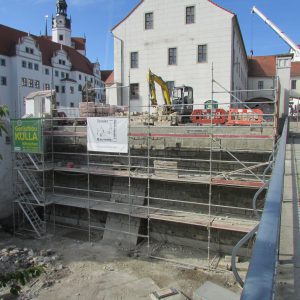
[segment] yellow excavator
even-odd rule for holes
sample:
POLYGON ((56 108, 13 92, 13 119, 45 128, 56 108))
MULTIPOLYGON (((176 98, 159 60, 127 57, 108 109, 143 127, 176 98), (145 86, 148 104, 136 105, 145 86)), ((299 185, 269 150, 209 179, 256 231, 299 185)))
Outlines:
POLYGON ((157 106, 158 104, 156 93, 155 83, 157 83, 161 88, 164 101, 165 108, 167 113, 177 112, 179 119, 179 123, 184 123, 190 120, 190 116, 193 111, 193 105, 194 101, 193 96, 193 88, 188 86, 183 85, 178 87, 174 87, 170 96, 170 93, 166 82, 159 76, 151 72, 150 68, 147 75, 148 82, 149 84, 150 98, 152 106, 157 106))

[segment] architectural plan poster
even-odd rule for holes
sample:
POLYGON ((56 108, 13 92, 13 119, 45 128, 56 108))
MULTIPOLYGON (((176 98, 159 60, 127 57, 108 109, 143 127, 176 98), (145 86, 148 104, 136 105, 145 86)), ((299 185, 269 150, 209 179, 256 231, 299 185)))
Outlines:
POLYGON ((92 117, 87 119, 87 143, 88 151, 104 152, 121 153, 128 153, 128 118, 102 118, 92 117))

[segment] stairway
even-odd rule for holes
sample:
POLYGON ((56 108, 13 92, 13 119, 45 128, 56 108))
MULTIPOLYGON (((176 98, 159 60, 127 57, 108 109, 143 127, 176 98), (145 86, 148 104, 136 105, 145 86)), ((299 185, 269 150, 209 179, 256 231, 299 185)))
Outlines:
POLYGON ((45 233, 45 228, 44 223, 37 213, 35 207, 36 206, 42 206, 44 203, 44 196, 43 189, 40 185, 37 179, 34 175, 34 172, 39 171, 38 161, 38 157, 34 155, 22 153, 17 153, 16 156, 15 164, 17 171, 17 176, 20 181, 17 184, 17 201, 18 205, 35 232, 39 238, 45 233))

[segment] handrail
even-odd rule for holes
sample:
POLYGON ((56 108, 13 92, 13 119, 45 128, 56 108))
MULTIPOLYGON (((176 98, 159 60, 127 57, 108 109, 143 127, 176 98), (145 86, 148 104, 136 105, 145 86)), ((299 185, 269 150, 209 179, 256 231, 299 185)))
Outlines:
POLYGON ((265 204, 252 254, 252 256, 241 297, 241 300, 255 300, 260 299, 269 300, 273 299, 276 275, 276 271, 278 260, 278 254, 281 219, 281 208, 284 183, 285 157, 286 145, 288 130, 288 119, 286 119, 281 139, 276 157, 275 163, 266 198, 265 204))

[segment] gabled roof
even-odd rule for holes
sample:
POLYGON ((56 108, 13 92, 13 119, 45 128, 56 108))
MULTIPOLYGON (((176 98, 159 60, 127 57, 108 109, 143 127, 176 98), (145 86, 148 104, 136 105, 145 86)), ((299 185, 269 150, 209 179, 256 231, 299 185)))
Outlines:
MULTIPOLYGON (((252 56, 254 57, 248 59, 248 64, 249 68, 248 75, 251 77, 272 77, 276 76, 276 58, 280 55, 273 55, 269 56, 252 56)), ((300 76, 300 62, 292 62, 291 65, 291 77, 300 76)))
MULTIPOLYGON (((129 14, 113 27, 111 30, 112 32, 115 29, 128 18, 132 15, 137 8, 145 1, 147 0, 141 0, 129 13, 129 14)), ((214 2, 211 0, 206 0, 211 3, 217 7, 233 15, 235 15, 234 13, 229 10, 228 10, 225 8, 224 8, 218 4, 214 2)))
POLYGON ((81 37, 73 37, 72 36, 71 41, 74 42, 75 48, 77 50, 86 50, 85 43, 86 45, 86 39, 81 37))
MULTIPOLYGON (((61 44, 53 42, 47 37, 30 35, 36 42, 42 54, 42 61, 44 65, 51 66, 51 59, 56 52, 62 48, 67 54, 72 64, 72 70, 80 71, 80 72, 88 74, 93 75, 93 65, 85 56, 81 55, 78 51, 73 48, 65 46, 61 46, 61 44)), ((22 37, 28 36, 28 33, 12 28, 0 24, 0 54, 7 56, 16 56, 16 46, 19 42, 22 37)))
POLYGON ((248 59, 248 75, 251 77, 271 77, 276 76, 276 58, 275 54, 270 56, 254 56, 248 59))
POLYGON ((101 71, 101 79, 106 85, 110 85, 114 84, 114 70, 104 70, 106 71, 101 71))

